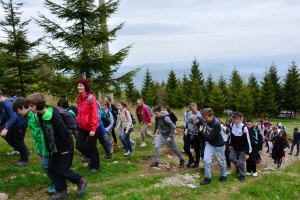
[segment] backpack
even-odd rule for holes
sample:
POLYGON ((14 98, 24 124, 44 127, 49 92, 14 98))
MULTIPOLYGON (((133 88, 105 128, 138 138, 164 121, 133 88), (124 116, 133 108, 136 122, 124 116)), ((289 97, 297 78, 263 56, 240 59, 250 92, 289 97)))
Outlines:
POLYGON ((175 125, 177 121, 177 119, 176 115, 172 112, 168 114, 170 115, 169 116, 171 120, 175 125))
POLYGON ((151 110, 151 107, 148 105, 146 105, 147 108, 150 113, 150 114, 152 118, 153 114, 151 110))
POLYGON ((68 112, 70 110, 74 112, 76 117, 78 114, 78 107, 76 106, 69 106, 71 107, 67 108, 68 112))
MULTIPOLYGON (((171 127, 165 122, 165 117, 167 117, 168 116, 171 119, 169 115, 165 115, 165 116, 164 115, 162 120, 163 122, 167 127, 171 127)), ((171 121, 173 121, 171 120, 171 121)), ((173 123, 173 122, 172 123, 173 123)))
MULTIPOLYGON (((131 110, 125 109, 128 110, 131 116, 133 126, 134 125, 136 124, 136 120, 130 111, 131 110)), ((126 112, 127 113, 125 110, 125 114, 126 118, 127 116, 126 112)))
POLYGON ((70 112, 66 110, 59 110, 59 114, 60 114, 64 122, 70 131, 71 130, 76 130, 77 128, 77 123, 76 121, 70 112))
MULTIPOLYGON (((106 131, 103 123, 101 117, 102 119, 103 114, 103 111, 100 105, 100 104, 96 98, 96 101, 98 109, 98 114, 99 126, 98 128, 101 134, 104 135, 106 134, 106 131)), ((92 95, 91 93, 88 97, 88 103, 91 107, 91 101, 92 95)))
POLYGON ((101 115, 101 119, 105 128, 109 126, 111 124, 110 117, 110 112, 109 110, 107 114, 104 110, 102 117, 101 115))

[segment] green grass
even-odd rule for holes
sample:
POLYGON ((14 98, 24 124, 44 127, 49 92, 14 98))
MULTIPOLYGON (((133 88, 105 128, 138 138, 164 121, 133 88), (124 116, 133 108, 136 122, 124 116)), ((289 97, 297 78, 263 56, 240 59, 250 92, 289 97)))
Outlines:
MULTIPOLYGON (((169 151, 167 147, 162 148, 160 156, 162 164, 168 162, 177 171, 167 170, 155 170, 147 166, 148 163, 153 161, 154 153, 154 146, 147 137, 148 145, 142 149, 138 144, 134 151, 134 156, 127 157, 123 157, 124 149, 115 148, 113 159, 107 160, 101 159, 101 167, 98 173, 91 175, 87 166, 80 161, 78 151, 75 151, 72 170, 73 169, 89 180, 86 194, 80 199, 120 199, 124 200, 161 199, 171 200, 176 199, 276 199, 299 199, 300 171, 300 162, 299 160, 286 168, 271 172, 270 174, 260 174, 257 179, 251 177, 247 178, 246 183, 242 184, 236 180, 233 174, 228 175, 228 181, 223 184, 217 181, 219 175, 218 171, 213 173, 212 184, 205 186, 200 186, 197 181, 196 188, 192 189, 186 186, 176 186, 156 187, 155 185, 167 178, 180 174, 191 174, 200 173, 200 179, 204 178, 204 174, 198 169, 177 169, 178 160, 174 154, 171 159, 165 153, 169 151)), ((14 167, 19 157, 18 155, 10 157, 5 154, 11 149, 2 138, 0 144, 1 148, 0 155, 0 191, 8 194, 10 199, 47 199, 48 195, 44 192, 49 184, 48 178, 44 175, 40 166, 40 157, 33 152, 30 158, 30 166, 23 168, 14 167)), ((290 135, 294 126, 300 127, 300 120, 282 119, 271 119, 272 123, 282 122, 288 129, 290 135)), ((68 182, 69 190, 69 195, 68 199, 77 199, 76 194, 76 185, 68 182)), ((132 138, 141 144, 140 126, 136 125, 132 138)), ((31 133, 27 132, 25 141, 29 149, 34 151, 31 133)), ((182 149, 183 143, 181 138, 182 134, 181 129, 178 129, 177 140, 178 148, 182 149)), ((104 151, 101 145, 98 145, 101 156, 104 156, 104 151)), ((181 117, 179 117, 179 126, 182 124, 181 117)), ((150 130, 154 129, 152 124, 150 130)), ((188 157, 184 154, 186 161, 188 157)), ((178 116, 182 114, 178 112, 178 116)))

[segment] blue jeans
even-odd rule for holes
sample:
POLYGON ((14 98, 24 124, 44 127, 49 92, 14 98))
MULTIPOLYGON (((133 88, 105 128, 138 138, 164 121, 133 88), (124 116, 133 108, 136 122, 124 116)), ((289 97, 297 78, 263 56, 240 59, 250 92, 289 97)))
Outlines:
POLYGON ((55 184, 54 183, 48 172, 49 158, 49 156, 41 156, 41 166, 46 175, 48 176, 51 181, 51 184, 55 184))
POLYGON ((128 133, 125 134, 125 129, 124 129, 122 137, 121 135, 121 140, 124 145, 124 147, 127 153, 128 151, 131 152, 132 152, 132 148, 130 140, 130 133, 132 132, 133 128, 129 128, 128 133))
POLYGON ((217 163, 218 161, 221 176, 226 177, 227 175, 226 167, 225 152, 225 145, 224 145, 220 147, 215 147, 206 142, 204 153, 204 163, 205 177, 211 179, 211 167, 212 157, 213 155, 216 157, 217 163))

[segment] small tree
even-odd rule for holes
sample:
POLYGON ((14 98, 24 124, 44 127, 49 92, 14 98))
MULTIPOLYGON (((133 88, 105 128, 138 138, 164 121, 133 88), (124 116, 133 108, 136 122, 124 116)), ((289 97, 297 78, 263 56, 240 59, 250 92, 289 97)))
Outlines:
POLYGON ((166 85, 166 88, 164 98, 164 103, 165 105, 169 105, 172 109, 173 108, 177 107, 177 98, 176 89, 178 85, 176 75, 174 71, 172 69, 169 73, 168 78, 166 85))
POLYGON ((252 100, 252 101, 254 104, 254 112, 259 113, 260 113, 260 106, 259 108, 260 102, 259 103, 260 97, 260 88, 256 79, 256 78, 253 73, 252 73, 249 78, 248 81, 247 88, 250 92, 252 100))
POLYGON ((197 103, 198 107, 200 108, 204 106, 204 94, 203 90, 204 84, 203 74, 200 70, 199 67, 199 63, 194 58, 192 65, 190 75, 190 102, 194 102, 197 103))
POLYGON ((144 101, 148 104, 152 106, 156 105, 158 101, 157 92, 157 87, 156 87, 151 75, 149 69, 147 68, 145 76, 143 82, 141 93, 141 95, 144 101))
POLYGON ((213 89, 215 84, 213 80, 213 78, 211 74, 212 73, 210 73, 205 82, 204 89, 205 99, 204 106, 206 107, 210 107, 210 94, 212 90, 213 89))
POLYGON ((234 69, 230 77, 229 92, 228 100, 229 108, 235 111, 237 110, 237 104, 240 102, 237 102, 237 99, 240 91, 244 83, 243 82, 242 78, 237 70, 238 69, 234 69))
POLYGON ((245 115, 245 116, 248 115, 248 116, 252 114, 254 109, 254 104, 253 100, 251 96, 250 90, 243 84, 240 88, 239 94, 237 95, 237 99, 235 101, 236 110, 239 111, 245 115))
POLYGON ((223 111, 226 107, 226 100, 225 96, 222 91, 220 87, 218 85, 214 85, 214 86, 210 93, 209 92, 210 106, 213 109, 215 117, 216 116, 221 116, 223 112, 223 111))
POLYGON ((260 84, 262 85, 261 88, 260 105, 261 111, 266 115, 275 116, 278 111, 278 105, 275 98, 276 96, 276 94, 274 90, 274 86, 272 83, 270 76, 269 76, 267 72, 266 75, 265 75, 262 83, 260 84))
POLYGON ((126 98, 128 102, 132 103, 136 103, 137 99, 140 98, 140 94, 139 91, 135 88, 132 78, 131 78, 124 84, 126 85, 125 92, 126 98))

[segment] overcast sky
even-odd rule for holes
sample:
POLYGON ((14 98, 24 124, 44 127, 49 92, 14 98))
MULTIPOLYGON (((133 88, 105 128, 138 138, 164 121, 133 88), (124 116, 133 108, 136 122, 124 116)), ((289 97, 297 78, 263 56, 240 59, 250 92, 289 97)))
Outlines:
MULTIPOLYGON (((113 53, 133 43, 133 47, 123 64, 128 65, 135 65, 147 63, 163 63, 185 61, 192 61, 195 57, 200 60, 217 58, 234 59, 256 56, 285 55, 290 55, 291 59, 295 58, 299 58, 300 48, 300 0, 295 0, 180 0, 121 0, 119 10, 108 22, 111 29, 122 22, 125 22, 125 27, 119 32, 117 40, 110 44, 110 49, 113 53)), ((43 6, 42 1, 38 0, 22 0, 26 3, 23 8, 24 12, 24 20, 37 16, 37 11, 44 13, 48 12, 43 6)), ((42 30, 31 24, 29 38, 32 40, 42 36, 43 34, 42 30)), ((1 9, 0 18, 3 19, 3 12, 1 9)), ((63 2, 60 0, 54 0, 54 2, 63 2)), ((4 36, 1 32, 0 36, 4 36)))

